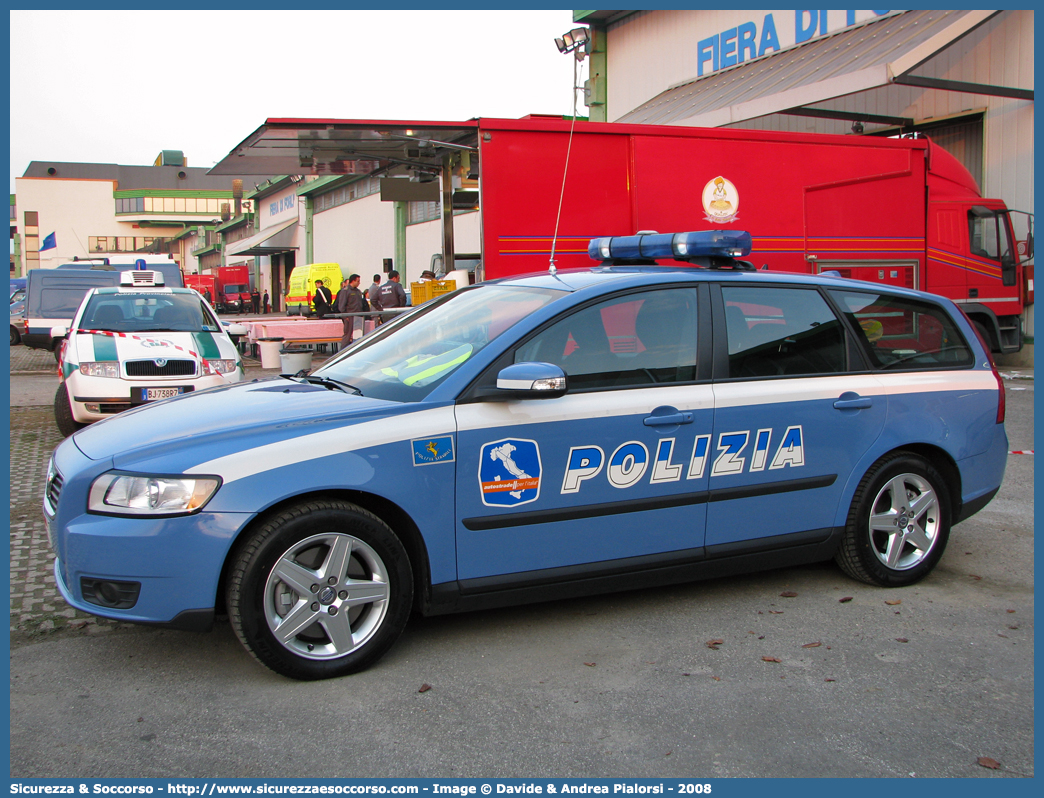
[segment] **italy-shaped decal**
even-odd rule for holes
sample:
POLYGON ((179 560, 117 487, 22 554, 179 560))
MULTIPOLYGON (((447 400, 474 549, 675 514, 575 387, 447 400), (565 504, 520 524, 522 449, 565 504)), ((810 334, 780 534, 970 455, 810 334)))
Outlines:
POLYGON ((539 497, 541 466, 538 444, 534 440, 504 439, 483 445, 480 455, 479 470, 479 481, 483 504, 488 506, 511 507, 535 501, 539 497))

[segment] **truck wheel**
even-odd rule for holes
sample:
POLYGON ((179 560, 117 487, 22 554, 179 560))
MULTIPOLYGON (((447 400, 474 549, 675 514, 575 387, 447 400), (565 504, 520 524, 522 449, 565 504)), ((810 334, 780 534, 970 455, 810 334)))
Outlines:
POLYGON ((295 679, 310 680, 342 676, 366 669, 386 653, 402 632, 412 607, 413 588, 412 571, 405 548, 391 529, 376 516, 353 504, 338 500, 311 500, 291 507, 273 516, 242 544, 233 561, 227 593, 228 612, 235 634, 256 659, 275 672, 295 679))
POLYGON ((20 333, 14 325, 10 325, 10 345, 13 346, 20 344, 20 333))
POLYGON ((62 347, 65 339, 59 339, 52 342, 52 352, 56 362, 60 362, 62 347))
POLYGON ((942 556, 947 543, 951 522, 950 496, 944 478, 927 460, 910 452, 896 452, 881 459, 871 467, 860 483, 854 495, 841 545, 835 557, 837 563, 850 576, 861 581, 882 586, 896 587, 914 584, 930 573, 942 556))
POLYGON ((61 382, 56 392, 54 402, 54 414, 57 427, 63 437, 67 437, 87 425, 76 421, 72 413, 66 382, 61 382))
POLYGON ((980 336, 988 353, 992 353, 993 349, 993 341, 987 328, 984 324, 977 320, 973 320, 973 324, 980 336))

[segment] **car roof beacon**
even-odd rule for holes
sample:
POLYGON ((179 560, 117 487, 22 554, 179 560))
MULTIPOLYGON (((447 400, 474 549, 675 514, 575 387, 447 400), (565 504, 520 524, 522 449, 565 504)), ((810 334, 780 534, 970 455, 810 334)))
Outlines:
POLYGON ((160 287, 165 285, 165 281, 162 272, 151 270, 146 270, 134 269, 136 270, 120 272, 120 286, 149 287, 160 287))
POLYGON ((698 264, 710 268, 752 268, 746 262, 735 260, 751 254, 752 238, 749 232, 734 230, 706 230, 677 233, 661 233, 644 232, 629 236, 600 237, 591 240, 588 249, 588 254, 592 259, 602 261, 603 265, 654 265, 652 261, 668 259, 689 263, 703 261, 698 264))

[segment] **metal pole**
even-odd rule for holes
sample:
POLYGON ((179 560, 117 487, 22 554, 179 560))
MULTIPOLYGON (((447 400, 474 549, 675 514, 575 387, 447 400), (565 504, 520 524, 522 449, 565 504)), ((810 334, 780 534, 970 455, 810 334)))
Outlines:
POLYGON ((455 257, 453 221, 452 194, 453 190, 452 181, 452 155, 444 155, 443 160, 441 179, 442 183, 442 208, 444 269, 447 273, 455 268, 455 257))

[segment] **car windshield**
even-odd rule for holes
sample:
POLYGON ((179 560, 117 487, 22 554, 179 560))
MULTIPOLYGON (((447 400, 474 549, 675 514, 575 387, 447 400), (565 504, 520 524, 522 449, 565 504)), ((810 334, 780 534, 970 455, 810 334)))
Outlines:
POLYGON ((90 299, 84 310, 78 325, 80 329, 94 329, 117 332, 215 332, 221 329, 216 319, 204 308, 200 299, 195 294, 183 293, 120 293, 97 294, 90 299))
POLYGON ((527 288, 504 285, 483 285, 453 292, 381 327, 317 370, 315 376, 329 378, 356 388, 365 396, 394 401, 421 401, 443 380, 514 324, 564 294, 559 290, 527 288))

